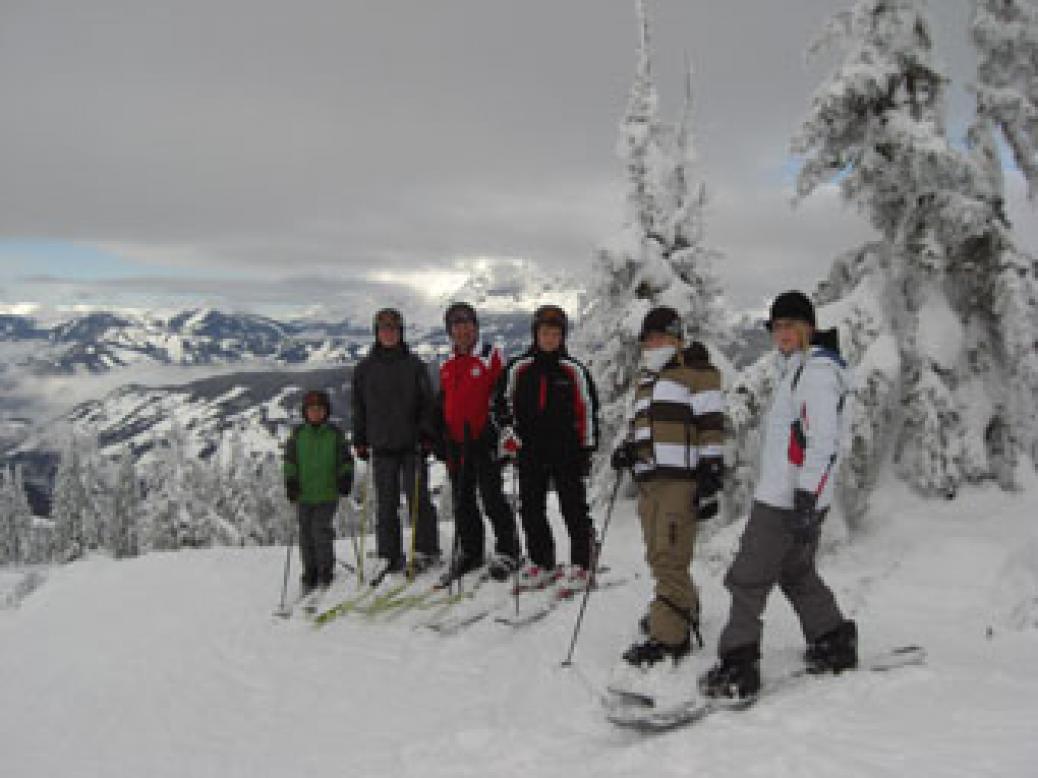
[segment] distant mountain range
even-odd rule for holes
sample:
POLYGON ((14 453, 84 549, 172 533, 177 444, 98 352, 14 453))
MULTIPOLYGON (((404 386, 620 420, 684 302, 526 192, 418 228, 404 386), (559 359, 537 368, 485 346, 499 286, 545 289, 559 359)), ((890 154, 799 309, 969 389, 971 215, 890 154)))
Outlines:
MULTIPOLYGON (((349 428, 349 378, 353 366, 373 340, 370 326, 354 322, 280 321, 262 316, 203 309, 164 317, 106 312, 86 313, 46 327, 27 316, 0 316, 0 464, 23 464, 34 508, 45 515, 59 451, 71 428, 96 434, 101 453, 113 456, 127 446, 142 462, 175 424, 182 429, 196 455, 207 459, 233 434, 249 452, 262 453, 277 451, 291 423, 298 421, 301 392, 310 387, 330 390, 337 417, 349 428), (24 396, 24 386, 61 376, 125 378, 119 387, 48 418, 24 396), (212 366, 218 374, 187 381, 143 385, 139 376, 147 366, 164 366, 164 374, 178 374, 180 367, 212 366), (23 387, 19 406, 14 404, 15 393, 3 391, 10 386, 23 387)), ((533 299, 523 292, 529 279, 519 278, 508 284, 471 281, 464 297, 477 301, 483 338, 501 345, 507 355, 515 355, 528 346, 533 299)), ((408 326, 407 343, 430 364, 431 371, 448 349, 448 340, 441 321, 408 326)), ((766 334, 750 316, 732 322, 739 347, 728 358, 742 365, 767 348, 766 334)), ((537 297, 558 299, 559 295, 546 288, 537 297)))

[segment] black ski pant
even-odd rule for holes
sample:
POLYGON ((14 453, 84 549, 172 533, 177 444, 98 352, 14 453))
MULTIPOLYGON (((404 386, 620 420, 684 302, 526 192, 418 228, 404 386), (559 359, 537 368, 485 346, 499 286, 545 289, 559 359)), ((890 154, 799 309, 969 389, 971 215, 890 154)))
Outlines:
POLYGON ((415 516, 415 550, 420 553, 434 555, 440 553, 436 512, 429 495, 428 484, 428 466, 425 457, 412 452, 387 452, 375 451, 372 455, 377 505, 376 532, 376 545, 378 556, 394 562, 403 558, 404 551, 399 513, 401 487, 405 493, 408 510, 408 522, 415 516), (418 474, 418 504, 414 505, 416 476, 418 474))
POLYGON ((797 543, 787 528, 785 516, 788 511, 755 501, 736 556, 726 575, 725 584, 732 596, 729 619, 720 637, 718 649, 721 655, 748 645, 760 646, 763 627, 762 617, 770 591, 777 583, 797 613, 806 641, 811 642, 839 626, 844 621, 832 592, 819 576, 815 563, 817 540, 807 543, 797 543))
POLYGON ((304 585, 312 586, 331 583, 335 564, 333 519, 338 506, 337 502, 308 504, 300 502, 298 506, 299 539, 298 543, 303 566, 302 580, 304 585))
POLYGON ((573 464, 543 464, 521 460, 519 467, 522 524, 526 540, 527 553, 532 563, 547 570, 556 566, 555 544, 546 511, 548 484, 553 483, 570 540, 570 562, 586 569, 590 568, 592 549, 592 526, 581 469, 573 464))
POLYGON ((502 477, 503 464, 493 460, 489 446, 481 442, 469 444, 467 451, 463 451, 451 479, 456 538, 459 553, 465 560, 483 560, 485 553, 484 528, 477 499, 477 493, 495 534, 495 551, 500 554, 517 557, 522 553, 514 515, 503 494, 502 477))

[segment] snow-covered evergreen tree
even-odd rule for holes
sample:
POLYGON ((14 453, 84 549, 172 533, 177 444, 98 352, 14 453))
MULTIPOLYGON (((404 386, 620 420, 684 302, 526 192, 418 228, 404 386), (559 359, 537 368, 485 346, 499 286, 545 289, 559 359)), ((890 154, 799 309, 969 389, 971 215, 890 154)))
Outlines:
POLYGON ((111 492, 110 535, 108 545, 116 558, 136 556, 140 553, 139 520, 141 505, 140 483, 134 458, 132 453, 127 447, 120 455, 111 492))
POLYGON ((1026 0, 975 0, 970 33, 979 55, 977 82, 974 87, 977 94, 978 116, 991 122, 999 128, 1026 180, 1030 198, 1038 196, 1038 8, 1026 0))
POLYGON ((685 108, 677 129, 662 122, 658 113, 658 98, 651 71, 649 20, 643 0, 637 0, 640 35, 635 78, 620 129, 618 152, 627 173, 627 214, 622 229, 595 253, 591 290, 574 343, 587 358, 602 403, 602 447, 609 451, 622 431, 638 357, 637 337, 644 314, 655 305, 669 305, 681 313, 688 335, 715 345, 724 340, 725 316, 712 264, 718 254, 706 246, 704 236, 705 187, 692 174, 695 157, 692 127, 691 71, 689 77, 685 108))
POLYGON ((90 512, 88 492, 84 485, 84 474, 81 464, 80 447, 77 436, 71 435, 61 455, 55 478, 51 513, 56 525, 55 550, 61 560, 68 561, 81 557, 87 548, 87 542, 84 517, 90 512))
POLYGON ((850 11, 837 15, 826 36, 843 50, 844 59, 818 92, 792 148, 804 158, 798 181, 798 196, 805 197, 825 182, 838 181, 844 198, 858 206, 883 237, 879 243, 839 258, 816 297, 831 306, 820 319, 839 324, 850 360, 857 365, 857 383, 847 412, 852 432, 840 479, 842 500, 852 519, 864 512, 876 469, 892 442, 899 472, 922 491, 952 497, 962 482, 994 477, 1002 481, 1012 468, 1014 444, 1009 433, 1021 419, 1008 379, 1013 370, 1007 361, 1008 329, 1021 323, 1000 313, 1000 276, 1012 251, 990 139, 979 127, 971 130, 972 148, 964 152, 949 142, 945 130, 944 96, 946 80, 933 63, 930 32, 920 0, 858 0, 850 11))
POLYGON ((188 436, 183 428, 175 424, 158 446, 146 479, 144 511, 148 524, 146 533, 148 548, 159 550, 206 547, 214 544, 236 544, 238 535, 232 526, 217 513, 218 472, 199 459, 197 452, 190 451, 188 436))
POLYGON ((295 534, 295 509, 287 500, 280 457, 271 453, 260 460, 256 481, 256 498, 254 524, 255 542, 266 545, 288 543, 295 534))
POLYGON ((111 518, 111 463, 100 453, 96 436, 84 434, 77 437, 79 469, 84 501, 81 507, 83 535, 87 549, 93 550, 109 548, 112 535, 111 518))
POLYGON ((0 472, 0 562, 16 563, 32 562, 32 536, 33 516, 27 497, 20 467, 12 467, 0 472))

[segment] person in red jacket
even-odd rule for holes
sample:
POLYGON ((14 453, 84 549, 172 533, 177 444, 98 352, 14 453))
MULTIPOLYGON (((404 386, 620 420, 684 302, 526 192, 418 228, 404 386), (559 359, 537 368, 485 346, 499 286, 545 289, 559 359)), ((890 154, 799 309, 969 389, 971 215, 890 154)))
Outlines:
POLYGON ((503 369, 503 361, 499 348, 480 342, 478 320, 474 308, 466 302, 456 302, 449 306, 445 315, 445 325, 452 344, 452 354, 440 367, 440 388, 437 405, 441 441, 440 454, 447 464, 451 479, 455 524, 455 541, 450 568, 444 579, 450 581, 484 565, 484 529, 477 501, 477 492, 495 533, 495 552, 489 561, 489 571, 496 579, 504 579, 521 565, 521 548, 514 516, 502 492, 502 464, 495 459, 498 433, 490 417, 491 403, 498 379, 503 369))

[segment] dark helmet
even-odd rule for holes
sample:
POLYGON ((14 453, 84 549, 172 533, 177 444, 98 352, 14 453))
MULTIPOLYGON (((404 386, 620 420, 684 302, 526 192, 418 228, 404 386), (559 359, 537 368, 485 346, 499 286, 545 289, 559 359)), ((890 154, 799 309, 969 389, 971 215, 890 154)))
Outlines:
POLYGON ((643 319, 639 340, 643 341, 653 332, 669 335, 683 340, 683 325, 679 314, 672 308, 665 306, 659 306, 650 310, 643 319))
POLYGON ((776 296, 771 305, 769 319, 766 323, 767 330, 771 330, 773 323, 778 319, 788 319, 802 321, 816 327, 815 309, 811 301, 804 293, 797 291, 788 291, 776 296))
POLYGON ((536 340, 538 328, 543 325, 552 326, 560 328, 562 332, 563 341, 568 333, 568 319, 564 310, 559 306, 550 304, 546 304, 537 308, 533 316, 531 328, 532 337, 536 343, 536 340))
POLYGON ((308 407, 316 405, 324 407, 327 416, 331 416, 331 401, 328 392, 321 390, 309 390, 303 395, 302 406, 304 418, 308 407))
POLYGON ((402 341, 404 332, 404 320, 400 311, 394 308, 383 308, 376 312, 373 317, 372 324, 374 337, 377 337, 380 326, 386 326, 396 328, 400 335, 402 341))
POLYGON ((450 333, 452 323, 462 321, 471 321, 478 330, 479 324, 477 315, 473 306, 466 302, 454 302, 445 310, 444 321, 448 336, 450 333))

